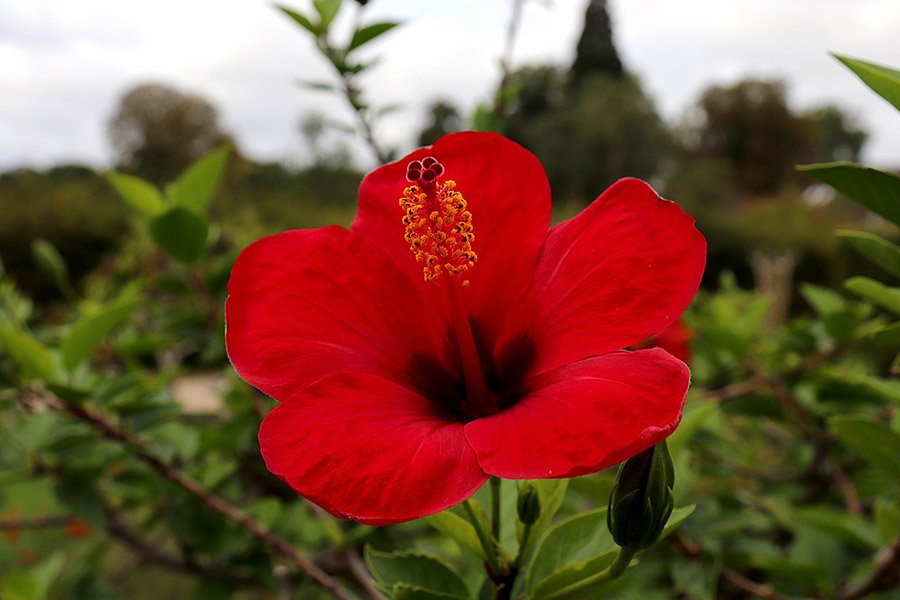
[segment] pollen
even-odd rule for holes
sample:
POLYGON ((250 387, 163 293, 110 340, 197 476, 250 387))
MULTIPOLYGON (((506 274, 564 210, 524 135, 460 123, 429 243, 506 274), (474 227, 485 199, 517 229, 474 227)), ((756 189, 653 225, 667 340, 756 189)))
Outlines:
MULTIPOLYGON (((423 276, 425 281, 432 281, 444 273, 456 278, 473 267, 478 258, 472 247, 475 238, 472 222, 472 213, 468 211, 466 201, 456 187, 455 181, 449 179, 438 180, 444 173, 444 166, 436 159, 430 156, 412 162, 408 165, 406 178, 410 184, 405 189, 399 203, 404 212, 402 219, 405 229, 404 238, 417 261, 423 263, 423 276)), ((468 280, 463 280, 462 285, 468 285, 468 280)))

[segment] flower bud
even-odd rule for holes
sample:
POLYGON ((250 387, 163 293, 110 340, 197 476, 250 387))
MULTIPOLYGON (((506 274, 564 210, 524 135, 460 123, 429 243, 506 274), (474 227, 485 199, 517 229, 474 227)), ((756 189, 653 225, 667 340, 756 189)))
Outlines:
POLYGON ((649 547, 658 539, 674 507, 674 467, 666 442, 662 442, 631 458, 620 466, 610 498, 607 519, 608 528, 617 544, 624 548, 639 550, 649 547))
POLYGON ((536 488, 531 483, 525 483, 519 487, 519 492, 517 504, 518 517, 520 522, 524 525, 532 525, 537 521, 540 516, 541 509, 539 496, 536 488))

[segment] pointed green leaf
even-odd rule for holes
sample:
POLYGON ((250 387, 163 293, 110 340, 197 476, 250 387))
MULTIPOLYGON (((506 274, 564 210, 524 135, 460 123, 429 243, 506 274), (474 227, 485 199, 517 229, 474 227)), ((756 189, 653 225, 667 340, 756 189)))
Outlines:
POLYGON ((900 176, 893 173, 854 163, 834 162, 798 166, 798 170, 832 187, 897 225, 900 225, 900 176))
POLYGON ((90 357, 109 332, 128 318, 141 302, 136 298, 123 298, 106 306, 81 315, 62 342, 60 350, 64 367, 69 370, 73 370, 82 362, 90 357))
POLYGON ((219 185, 226 166, 231 147, 226 144, 215 149, 196 160, 181 173, 178 178, 167 186, 167 194, 172 204, 191 210, 199 214, 203 214, 213 194, 219 185))
POLYGON ((839 416, 829 420, 830 428, 838 438, 874 467, 892 476, 896 481, 900 483, 900 434, 895 432, 886 425, 863 417, 853 416, 839 416))
POLYGON ((378 586, 386 593, 392 593, 397 583, 406 588, 415 588, 443 595, 449 598, 464 600, 469 597, 468 590, 463 579, 453 566, 442 559, 415 551, 385 552, 377 551, 367 546, 365 552, 365 560, 378 586))
POLYGON ((42 238, 37 238, 32 243, 31 249, 38 267, 42 271, 50 278, 61 293, 68 298, 74 297, 75 292, 70 280, 68 269, 64 259, 53 244, 42 238))
POLYGON ((852 247, 895 276, 900 277, 900 247, 874 234, 861 231, 839 230, 837 235, 848 242, 852 247))
POLYGON ((845 283, 845 287, 852 292, 869 300, 899 315, 900 315, 900 289, 890 287, 867 277, 858 276, 848 279, 845 283))
POLYGON ((23 379, 39 378, 49 381, 55 380, 58 374, 57 359, 53 352, 28 333, 15 328, 11 325, 6 323, 0 323, 0 352, 6 353, 21 369, 21 375, 23 379))
POLYGON ((900 111, 900 71, 884 66, 840 55, 834 54, 834 56, 854 72, 863 82, 889 102, 900 111))
POLYGON ((396 22, 387 21, 370 24, 360 28, 355 31, 346 50, 347 54, 393 29, 400 24, 396 22))
POLYGON ((335 91, 337 89, 335 85, 328 82, 308 80, 299 80, 298 83, 301 87, 318 91, 331 92, 335 91))
POLYGON ((663 539, 680 526, 696 509, 696 505, 693 504, 674 508, 659 538, 663 539))
POLYGON ((208 233, 209 225, 202 217, 191 211, 180 207, 176 207, 151 221, 150 229, 154 239, 160 246, 180 262, 187 264, 194 262, 201 256, 205 247, 208 233))
POLYGON ((486 556, 483 548, 480 543, 474 527, 467 521, 463 518, 447 510, 440 513, 428 516, 424 520, 442 534, 452 539, 462 546, 475 554, 485 561, 486 556))
POLYGON ((552 528, 538 543, 528 569, 527 580, 529 589, 535 589, 545 579, 568 566, 602 557, 611 552, 615 552, 617 547, 607 528, 607 508, 600 508, 572 516, 562 521, 552 528))
POLYGON ((568 485, 569 479, 544 479, 542 480, 531 480, 530 482, 537 490, 541 506, 541 512, 539 518, 532 527, 532 534, 536 540, 551 524, 553 518, 563 503, 568 485))
POLYGON ((872 340, 879 345, 888 348, 896 348, 900 347, 900 322, 896 322, 885 326, 872 333, 872 340))
POLYGON ((312 0, 320 19, 320 26, 323 31, 327 31, 340 10, 341 4, 341 0, 312 0))
POLYGON ((284 6, 276 5, 277 8, 294 21, 315 36, 319 36, 323 31, 319 26, 314 24, 309 18, 302 14, 284 6))
MULTIPOLYGON (((616 547, 598 556, 571 564, 564 568, 556 571, 539 582, 529 596, 535 599, 548 597, 554 592, 558 592, 576 584, 581 581, 594 575, 611 565, 616 558, 618 551, 616 547)), ((568 594, 558 594, 553 596, 554 600, 562 600, 586 598, 593 587, 584 587, 568 594)))
POLYGON ((166 205, 158 189, 148 182, 141 178, 114 171, 105 173, 106 178, 118 193, 120 197, 146 217, 152 218, 164 212, 166 205))
MULTIPOLYGON (((391 593, 392 600, 460 600, 460 596, 443 593, 425 589, 420 587, 402 583, 398 583, 393 586, 391 593)), ((464 597, 469 599, 469 596, 464 597)))

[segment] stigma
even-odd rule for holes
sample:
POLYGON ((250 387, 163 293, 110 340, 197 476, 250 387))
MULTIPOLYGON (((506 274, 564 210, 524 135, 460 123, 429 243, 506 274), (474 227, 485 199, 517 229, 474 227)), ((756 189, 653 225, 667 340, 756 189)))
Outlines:
MULTIPOLYGON (((425 281, 432 281, 444 273, 455 278, 473 267, 478 258, 472 247, 474 239, 472 215, 467 209, 467 202, 456 188, 455 180, 440 179, 444 172, 444 166, 434 157, 428 157, 410 162, 407 168, 406 178, 409 185, 404 189, 403 196, 399 201, 400 206, 405 212, 402 221, 405 227, 404 238, 417 261, 423 264, 423 276, 425 281)), ((467 285, 469 280, 463 280, 461 285, 467 285)))

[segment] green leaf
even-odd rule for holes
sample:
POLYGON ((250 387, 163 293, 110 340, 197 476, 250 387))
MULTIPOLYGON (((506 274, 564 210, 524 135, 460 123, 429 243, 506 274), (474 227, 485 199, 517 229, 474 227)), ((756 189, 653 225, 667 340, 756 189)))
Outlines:
POLYGON ((464 600, 469 598, 468 590, 460 574, 448 563, 442 559, 414 551, 402 551, 390 553, 377 551, 367 546, 365 552, 365 560, 378 586, 386 593, 391 593, 398 584, 403 588, 411 590, 415 589, 438 594, 442 597, 464 600))
POLYGON ((840 192, 854 199, 867 208, 877 213, 895 224, 900 226, 900 176, 893 173, 854 163, 834 162, 798 166, 798 170, 834 188, 840 192))
POLYGON ((205 219, 193 212, 181 207, 176 207, 153 220, 149 226, 154 239, 164 250, 183 263, 188 264, 197 260, 202 254, 206 244, 209 226, 205 219))
POLYGON ((532 527, 532 536, 536 539, 548 528, 553 518, 563 503, 568 485, 569 479, 543 479, 529 481, 537 490, 541 506, 541 512, 539 517, 532 527))
POLYGON ((219 185, 226 166, 231 149, 230 145, 225 144, 199 158, 190 165, 180 174, 178 178, 167 186, 167 194, 172 204, 203 214, 213 194, 219 185))
POLYGON ((397 22, 386 21, 367 25, 356 30, 353 35, 349 44, 346 50, 347 54, 382 35, 401 24, 397 22))
POLYGON ((895 276, 900 277, 900 247, 874 234, 860 231, 840 230, 837 235, 848 242, 852 247, 895 276))
POLYGON ((617 548, 607 528, 607 508, 599 508, 564 519, 554 527, 539 541, 529 566, 527 576, 528 588, 534 590, 547 578, 569 566, 574 566, 587 561, 599 560, 608 553, 615 553, 617 548))
POLYGON ((475 554, 483 560, 487 558, 473 526, 463 518, 447 510, 443 512, 426 517, 424 520, 442 534, 452 539, 462 546, 475 554))
POLYGON ((102 341, 115 327, 127 320, 140 303, 139 299, 131 297, 123 297, 109 305, 84 314, 75 322, 68 334, 61 343, 60 351, 63 364, 66 369, 72 370, 91 356, 102 341))
POLYGON ((829 424, 835 435, 874 467, 894 477, 896 481, 900 482, 900 436, 886 425, 863 417, 851 416, 840 416, 829 419, 829 424))
POLYGON ((674 508, 659 538, 663 539, 680 526, 696 509, 696 505, 693 504, 674 508))
POLYGON ((877 549, 880 545, 880 540, 877 531, 871 524, 860 517, 841 510, 826 506, 810 506, 798 508, 795 513, 795 517, 799 522, 814 526, 821 531, 829 533, 870 551, 877 549))
POLYGON ((680 454, 697 431, 704 426, 708 420, 719 414, 719 403, 712 401, 699 401, 697 402, 689 402, 684 413, 682 420, 675 432, 667 439, 669 449, 673 457, 680 454))
POLYGON ((332 92, 337 89, 335 85, 331 83, 327 82, 310 80, 299 80, 298 83, 302 87, 313 90, 327 92, 332 92))
POLYGON ((869 300, 899 315, 900 315, 900 290, 885 285, 868 277, 856 276, 845 281, 845 287, 852 292, 869 300))
MULTIPOLYGON (((569 565, 556 571, 540 581, 529 596, 536 599, 544 598, 553 592, 562 590, 596 574, 606 568, 615 560, 618 550, 614 548, 601 555, 569 565)), ((592 589, 588 587, 579 589, 571 594, 554 596, 555 600, 561 600, 569 598, 587 598, 586 593, 592 589)))
POLYGON ((122 173, 112 171, 105 174, 107 180, 124 200, 146 217, 151 218, 163 213, 166 207, 165 201, 157 188, 148 182, 140 178, 122 173))
POLYGON ((887 401, 900 406, 900 382, 893 380, 888 380, 856 371, 849 368, 829 367, 825 366, 821 371, 822 376, 837 386, 849 388, 855 394, 863 398, 871 398, 881 403, 887 401))
POLYGON ((887 348, 895 348, 900 347, 900 322, 896 322, 889 325, 884 326, 871 334, 873 341, 878 344, 887 348))
POLYGON ((900 111, 900 71, 884 66, 840 55, 834 53, 834 56, 854 72, 863 82, 889 102, 900 111))
POLYGON ((0 349, 8 355, 21 369, 21 375, 23 379, 39 378, 50 381, 56 380, 58 373, 58 367, 57 358, 53 352, 28 333, 15 328, 11 325, 4 323, 0 323, 0 349))
MULTIPOLYGON (((460 596, 442 593, 403 583, 398 583, 393 586, 390 596, 394 600, 458 600, 460 596)), ((469 596, 464 597, 469 599, 469 596)))
POLYGON ((882 543, 887 544, 896 536, 896 532, 900 531, 900 502, 888 500, 884 498, 876 499, 873 513, 875 528, 882 543))
POLYGON ((327 32, 330 26, 340 9, 341 5, 341 0, 313 0, 314 7, 319 15, 320 21, 320 26, 323 31, 327 32))
POLYGON ((315 24, 306 16, 298 12, 281 5, 276 5, 277 8, 297 23, 316 37, 320 36, 323 32, 322 28, 315 24))
POLYGON ((51 279, 59 291, 65 296, 69 298, 74 297, 75 293, 69 277, 69 273, 65 261, 53 244, 42 238, 37 238, 32 243, 31 248, 38 267, 42 271, 51 279))

